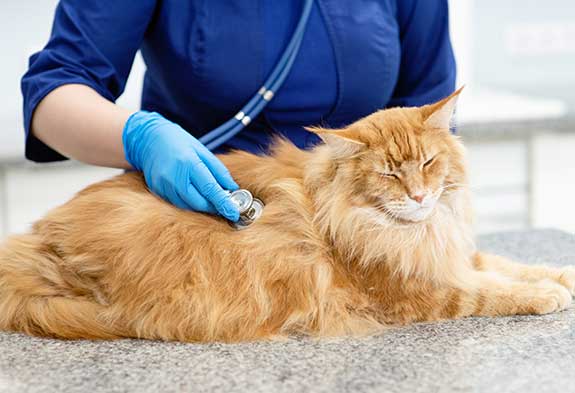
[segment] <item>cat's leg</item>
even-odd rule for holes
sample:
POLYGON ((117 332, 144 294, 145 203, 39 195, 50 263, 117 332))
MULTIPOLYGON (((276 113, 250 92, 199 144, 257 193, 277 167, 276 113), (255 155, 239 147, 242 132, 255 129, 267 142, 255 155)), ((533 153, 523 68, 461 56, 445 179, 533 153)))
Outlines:
POLYGON ((522 314, 546 314, 566 309, 571 303, 571 295, 565 287, 549 279, 545 279, 533 282, 515 280, 496 272, 469 271, 464 281, 453 288, 443 291, 438 303, 441 309, 439 317, 443 319, 470 316, 498 316, 522 314))
POLYGON ((477 252, 473 259, 474 266, 477 270, 484 271, 497 271, 507 276, 518 280, 522 280, 530 282, 536 282, 543 279, 548 279, 556 282, 568 289, 571 294, 575 294, 575 266, 556 267, 552 267, 541 265, 526 265, 518 263, 504 257, 477 252))
POLYGON ((85 294, 78 293, 64 280, 58 267, 58 256, 42 245, 40 237, 35 235, 24 235, 10 238, 0 249, 0 330, 22 332, 33 335, 55 337, 69 339, 89 338, 94 339, 117 338, 116 333, 101 318, 106 306, 100 304, 85 294))

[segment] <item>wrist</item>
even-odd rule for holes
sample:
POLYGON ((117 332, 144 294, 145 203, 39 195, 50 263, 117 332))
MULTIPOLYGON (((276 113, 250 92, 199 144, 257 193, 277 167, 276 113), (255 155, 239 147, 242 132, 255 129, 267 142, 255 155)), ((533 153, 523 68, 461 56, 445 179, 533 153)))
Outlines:
POLYGON ((159 121, 167 121, 162 116, 154 112, 138 111, 131 114, 126 121, 122 133, 122 140, 124 155, 127 162, 136 170, 142 171, 143 161, 149 146, 150 133, 155 132, 155 124, 159 121))

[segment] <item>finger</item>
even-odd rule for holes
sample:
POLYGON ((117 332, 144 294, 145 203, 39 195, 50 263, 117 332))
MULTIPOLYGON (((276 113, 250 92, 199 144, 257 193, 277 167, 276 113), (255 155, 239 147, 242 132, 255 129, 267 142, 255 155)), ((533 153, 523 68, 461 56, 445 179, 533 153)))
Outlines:
POLYGON ((190 206, 191 210, 216 215, 218 215, 218 212, 212 204, 207 200, 196 190, 192 184, 188 182, 184 190, 178 193, 178 197, 183 200, 184 200, 187 205, 190 206))
POLYGON ((191 211, 195 211, 217 215, 218 213, 215 208, 190 185, 188 181, 184 186, 187 191, 180 192, 170 184, 166 185, 162 188, 160 193, 153 192, 168 202, 181 209, 191 211), (187 190, 187 187, 191 187, 191 190, 187 190))
POLYGON ((170 187, 170 189, 165 191, 165 195, 163 198, 175 206, 185 210, 195 210, 191 204, 190 204, 179 195, 174 189, 170 187))
POLYGON ((179 208, 183 209, 190 210, 190 207, 182 200, 175 193, 172 186, 168 183, 162 180, 156 182, 152 181, 147 177, 145 177, 148 188, 152 193, 160 198, 165 201, 179 208))
POLYGON ((211 172, 220 185, 225 189, 232 191, 239 189, 238 184, 234 180, 229 171, 223 163, 212 153, 204 146, 202 145, 196 149, 197 154, 211 172))
POLYGON ((236 221, 239 219, 239 210, 237 205, 232 201, 228 192, 224 191, 209 170, 200 159, 196 155, 196 159, 191 163, 189 175, 189 180, 196 190, 215 207, 218 212, 229 220, 236 221))

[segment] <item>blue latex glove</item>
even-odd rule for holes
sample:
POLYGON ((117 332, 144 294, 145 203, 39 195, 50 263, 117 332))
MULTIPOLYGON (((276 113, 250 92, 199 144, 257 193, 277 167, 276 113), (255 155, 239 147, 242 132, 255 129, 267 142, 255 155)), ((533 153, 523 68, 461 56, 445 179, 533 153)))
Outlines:
POLYGON ((215 214, 220 214, 229 220, 236 221, 240 218, 238 208, 225 190, 237 190, 238 186, 223 163, 195 138, 178 125, 153 112, 140 111, 131 115, 126 122, 122 135, 125 156, 128 162, 136 169, 143 172, 147 184, 151 191, 179 208, 215 214))

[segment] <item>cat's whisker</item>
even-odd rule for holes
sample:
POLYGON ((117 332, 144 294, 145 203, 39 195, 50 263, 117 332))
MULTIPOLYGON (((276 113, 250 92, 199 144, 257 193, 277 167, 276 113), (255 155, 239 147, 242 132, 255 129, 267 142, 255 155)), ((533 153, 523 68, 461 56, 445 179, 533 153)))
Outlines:
POLYGON ((388 206, 405 206, 405 203, 403 202, 389 202, 384 205, 388 206))

